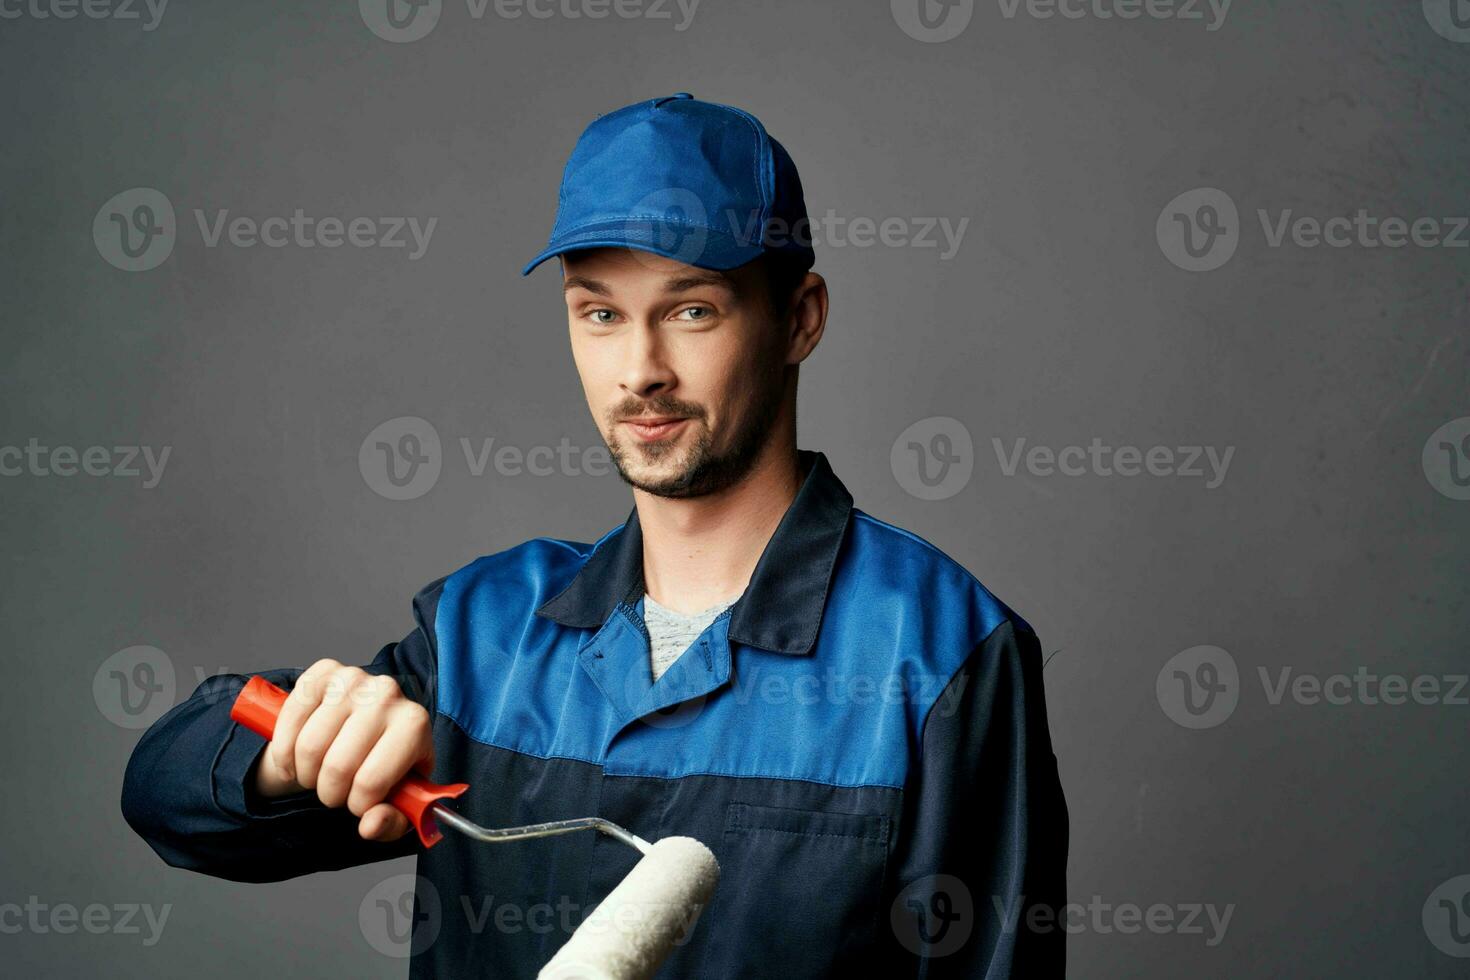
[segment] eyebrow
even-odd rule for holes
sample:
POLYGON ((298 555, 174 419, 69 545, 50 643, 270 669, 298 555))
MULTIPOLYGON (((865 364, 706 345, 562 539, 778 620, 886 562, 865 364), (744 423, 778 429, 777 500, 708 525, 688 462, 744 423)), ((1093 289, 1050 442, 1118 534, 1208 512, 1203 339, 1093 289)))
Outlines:
MULTIPOLYGON (((665 292, 680 293, 699 288, 708 287, 720 288, 728 292, 733 292, 733 286, 727 276, 711 273, 712 274, 682 276, 665 280, 664 287, 665 292)), ((611 288, 604 282, 583 276, 572 275, 565 278, 563 286, 565 292, 580 288, 604 297, 611 297, 611 288)))
POLYGON ((718 288, 728 291, 733 291, 733 287, 727 276, 711 273, 709 274, 685 276, 670 279, 665 282, 664 287, 666 292, 683 292, 703 287, 711 287, 718 288))
POLYGON ((564 292, 568 292, 576 288, 580 288, 601 296, 610 296, 611 290, 604 282, 576 275, 567 277, 564 281, 564 292))

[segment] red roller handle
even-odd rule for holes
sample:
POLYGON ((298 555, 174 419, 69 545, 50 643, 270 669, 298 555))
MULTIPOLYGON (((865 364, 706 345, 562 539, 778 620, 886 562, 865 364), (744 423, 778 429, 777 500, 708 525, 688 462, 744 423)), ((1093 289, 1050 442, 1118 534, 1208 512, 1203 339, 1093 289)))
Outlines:
MULTIPOLYGON (((386 800, 410 820, 425 847, 431 847, 444 836, 431 812, 432 805, 438 800, 458 797, 468 789, 468 784, 462 783, 444 785, 434 784, 416 773, 411 772, 393 788, 386 800)), ((233 720, 267 740, 271 739, 279 713, 288 696, 287 692, 259 676, 250 679, 241 691, 232 707, 230 715, 233 720)))

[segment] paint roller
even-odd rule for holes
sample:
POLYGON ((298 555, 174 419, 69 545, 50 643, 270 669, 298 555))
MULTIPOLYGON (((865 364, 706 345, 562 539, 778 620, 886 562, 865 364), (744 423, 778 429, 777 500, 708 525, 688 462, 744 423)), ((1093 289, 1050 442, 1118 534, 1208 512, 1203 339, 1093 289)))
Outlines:
MULTIPOLYGON (((584 921, 538 975, 538 980, 650 980, 676 945, 684 941, 713 894, 720 868, 711 850, 694 838, 674 836, 651 843, 603 818, 577 818, 509 828, 485 828, 473 823, 444 803, 465 793, 468 783, 437 785, 411 772, 390 793, 386 800, 409 819, 426 849, 442 840, 441 824, 476 841, 494 843, 595 829, 637 850, 644 856, 584 921)), ((269 741, 277 719, 288 693, 257 675, 245 685, 232 707, 230 718, 269 741)))

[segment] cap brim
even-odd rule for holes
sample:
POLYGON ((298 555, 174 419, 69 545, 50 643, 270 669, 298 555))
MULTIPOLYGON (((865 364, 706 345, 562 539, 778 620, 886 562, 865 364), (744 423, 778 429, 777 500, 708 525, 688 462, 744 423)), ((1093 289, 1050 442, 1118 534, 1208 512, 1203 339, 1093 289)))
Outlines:
POLYGON ((549 245, 523 268, 522 275, 527 275, 548 259, 571 251, 602 247, 621 247, 651 253, 696 267, 722 271, 739 267, 760 256, 764 250, 761 245, 745 242, 727 233, 698 226, 672 228, 668 223, 628 220, 589 225, 553 238, 549 245))

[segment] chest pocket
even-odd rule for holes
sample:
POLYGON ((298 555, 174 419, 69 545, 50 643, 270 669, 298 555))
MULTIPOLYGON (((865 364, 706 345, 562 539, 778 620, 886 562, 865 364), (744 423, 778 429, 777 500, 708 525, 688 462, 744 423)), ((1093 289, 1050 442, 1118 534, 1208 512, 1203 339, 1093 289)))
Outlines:
POLYGON ((879 915, 890 829, 888 816, 792 809, 730 802, 718 854, 722 874, 710 908, 701 919, 710 933, 701 980, 788 980, 863 973, 864 952, 872 948, 878 930, 887 924, 879 915))

